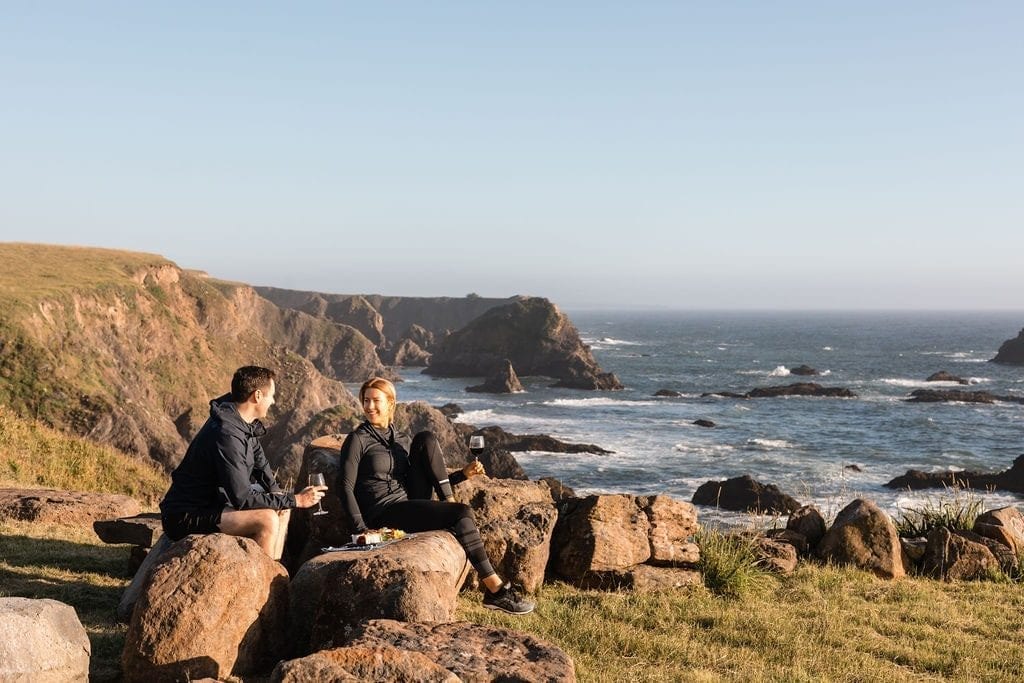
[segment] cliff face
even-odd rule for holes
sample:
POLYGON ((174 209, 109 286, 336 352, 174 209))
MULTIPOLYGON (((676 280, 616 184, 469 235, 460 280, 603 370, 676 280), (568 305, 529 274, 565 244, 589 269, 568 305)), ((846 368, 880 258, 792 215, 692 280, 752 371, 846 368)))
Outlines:
POLYGON ((521 298, 507 305, 489 310, 466 326, 446 338, 434 354, 425 373, 440 376, 489 376, 508 359, 519 376, 539 375, 557 378, 556 386, 593 390, 617 390, 623 387, 613 374, 603 372, 594 359, 589 348, 583 344, 574 325, 554 304, 543 298, 521 298))
POLYGON ((1024 365, 1024 329, 1022 329, 1016 338, 1007 340, 1001 345, 995 357, 992 362, 1017 365, 1024 365))
POLYGON ((161 257, 106 250, 0 243, 0 401, 19 413, 169 467, 180 461, 189 440, 208 415, 208 400, 227 392, 232 371, 243 364, 259 364, 275 368, 279 375, 277 405, 268 420, 267 452, 285 476, 296 470, 302 446, 292 441, 317 414, 339 404, 356 409, 354 399, 336 378, 371 373, 381 366, 370 344, 357 332, 299 312, 279 309, 244 285, 220 282, 183 270, 161 257))

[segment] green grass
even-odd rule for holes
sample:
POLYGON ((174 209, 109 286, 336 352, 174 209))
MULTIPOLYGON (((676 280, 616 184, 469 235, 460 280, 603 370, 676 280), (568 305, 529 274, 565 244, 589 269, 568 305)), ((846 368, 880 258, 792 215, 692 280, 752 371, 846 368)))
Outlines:
POLYGON ((0 596, 56 600, 73 606, 91 642, 90 681, 117 680, 120 674, 120 659, 126 628, 115 621, 116 607, 122 592, 130 579, 127 575, 128 546, 114 546, 103 544, 90 529, 21 522, 0 522, 0 596))
POLYGON ((924 579, 882 580, 855 569, 803 565, 795 574, 780 578, 774 591, 738 599, 719 598, 704 587, 640 594, 587 592, 561 583, 545 585, 533 614, 518 618, 484 609, 477 595, 462 595, 459 617, 481 624, 502 626, 527 632, 556 643, 573 656, 580 681, 1016 681, 1024 677, 1024 599, 1018 585, 985 583, 947 584, 924 579))
POLYGON ((929 532, 937 528, 945 528, 951 531, 971 531, 976 520, 984 511, 984 501, 972 492, 957 488, 946 489, 944 494, 928 498, 918 506, 906 509, 895 523, 900 536, 907 538, 928 536, 929 532))
POLYGON ((701 573, 705 587, 714 594, 731 598, 742 598, 756 594, 762 594, 773 588, 773 578, 759 566, 759 559, 752 547, 753 537, 748 538, 738 534, 729 534, 715 529, 705 528, 696 536, 695 540, 701 550, 698 568, 701 573))
POLYGON ((21 418, 0 404, 0 485, 6 486, 118 493, 129 495, 147 505, 154 505, 165 492, 168 485, 168 477, 155 467, 108 447, 52 429, 38 422, 21 418))

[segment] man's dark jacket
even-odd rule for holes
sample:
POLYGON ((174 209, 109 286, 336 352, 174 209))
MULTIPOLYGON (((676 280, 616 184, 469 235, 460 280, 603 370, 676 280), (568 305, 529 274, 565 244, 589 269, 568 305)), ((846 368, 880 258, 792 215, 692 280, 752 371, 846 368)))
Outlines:
POLYGON ((181 463, 172 473, 172 485, 159 507, 165 513, 195 512, 229 506, 238 510, 253 509, 286 509, 296 507, 294 494, 281 492, 259 440, 267 431, 258 419, 248 424, 240 417, 236 405, 228 394, 211 401, 210 416, 190 445, 181 463), (263 491, 253 488, 254 483, 262 487, 263 491))

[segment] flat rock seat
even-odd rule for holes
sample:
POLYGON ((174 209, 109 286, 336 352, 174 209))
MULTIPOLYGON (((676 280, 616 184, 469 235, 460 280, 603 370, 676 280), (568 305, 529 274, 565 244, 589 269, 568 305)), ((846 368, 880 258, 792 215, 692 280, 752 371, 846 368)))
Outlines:
POLYGON ((432 531, 413 535, 373 550, 328 552, 315 557, 304 563, 291 581, 290 628, 297 656, 343 644, 348 633, 359 623, 369 619, 390 619, 412 622, 449 622, 454 617, 457 596, 470 567, 465 553, 452 534, 444 531, 432 531))
POLYGON ((141 512, 141 505, 128 495, 43 489, 0 488, 0 520, 13 520, 62 524, 72 526, 87 526, 98 520, 136 515, 141 512))

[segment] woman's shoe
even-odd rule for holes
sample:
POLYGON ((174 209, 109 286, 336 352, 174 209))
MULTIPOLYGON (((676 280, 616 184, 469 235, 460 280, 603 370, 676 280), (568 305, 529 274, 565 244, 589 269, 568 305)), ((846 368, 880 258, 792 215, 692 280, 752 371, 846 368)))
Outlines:
POLYGON ((535 603, 529 600, 518 591, 512 587, 510 583, 506 583, 496 592, 492 593, 485 590, 483 605, 489 609, 500 610, 512 614, 526 614, 532 612, 535 607, 535 603))

